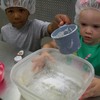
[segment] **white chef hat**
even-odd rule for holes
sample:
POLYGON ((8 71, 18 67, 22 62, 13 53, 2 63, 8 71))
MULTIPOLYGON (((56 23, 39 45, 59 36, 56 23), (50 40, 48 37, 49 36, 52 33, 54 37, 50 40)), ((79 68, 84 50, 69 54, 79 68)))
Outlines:
POLYGON ((78 23, 79 15, 82 10, 87 9, 95 9, 99 11, 100 11, 100 0, 77 0, 76 3, 75 7, 75 11, 76 13, 74 22, 77 23, 78 23))
POLYGON ((22 7, 28 10, 30 14, 33 14, 35 11, 35 7, 36 1, 34 0, 0 0, 0 5, 1 9, 5 10, 6 9, 10 7, 22 7))

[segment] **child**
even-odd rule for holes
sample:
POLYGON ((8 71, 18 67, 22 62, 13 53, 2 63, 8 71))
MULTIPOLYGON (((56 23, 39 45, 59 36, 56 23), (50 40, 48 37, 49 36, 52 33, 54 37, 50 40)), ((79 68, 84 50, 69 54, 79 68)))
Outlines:
MULTIPOLYGON (((100 58, 100 0, 77 0, 75 7, 76 11, 75 22, 79 27, 80 39, 81 46, 80 49, 76 52, 78 56, 83 58, 84 59, 88 60, 94 67, 95 71, 95 74, 98 76, 100 76, 100 60, 99 62, 100 58)), ((84 99, 90 97, 100 96, 100 79, 95 77, 91 84, 84 94, 83 95, 81 99, 83 100, 84 99)), ((57 47, 55 41, 53 41, 48 44, 47 44, 43 46, 49 48, 52 47, 57 47)))
MULTIPOLYGON (((36 4, 35 0, 0 0, 0 4, 1 10, 2 8, 5 12, 9 21, 11 22, 1 28, 1 30, 2 40, 12 45, 19 50, 21 49, 26 50, 35 51, 41 48, 41 39, 46 36, 50 36, 51 32, 55 29, 59 27, 59 26, 64 24, 63 21, 63 20, 65 16, 60 14, 58 14, 55 18, 55 19, 52 23, 46 22, 44 22, 40 20, 35 19, 33 20, 29 20, 28 18, 30 14, 34 14, 35 10, 35 2, 36 4)), ((69 18, 68 20, 64 21, 65 22, 69 23, 70 22, 69 18)))

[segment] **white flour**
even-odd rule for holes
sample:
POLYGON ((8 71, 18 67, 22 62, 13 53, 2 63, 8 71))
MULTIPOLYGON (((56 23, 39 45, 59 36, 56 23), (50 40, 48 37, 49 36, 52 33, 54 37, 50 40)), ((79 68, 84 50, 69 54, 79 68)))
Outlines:
POLYGON ((47 71, 46 69, 46 71, 42 71, 33 78, 32 81, 26 86, 35 94, 40 96, 38 97, 40 97, 45 100, 48 96, 48 100, 75 100, 75 99, 77 96, 77 94, 81 88, 82 84, 82 82, 80 82, 80 79, 78 83, 77 80, 74 79, 73 81, 73 79, 63 75, 62 73, 58 73, 51 70, 47 71))

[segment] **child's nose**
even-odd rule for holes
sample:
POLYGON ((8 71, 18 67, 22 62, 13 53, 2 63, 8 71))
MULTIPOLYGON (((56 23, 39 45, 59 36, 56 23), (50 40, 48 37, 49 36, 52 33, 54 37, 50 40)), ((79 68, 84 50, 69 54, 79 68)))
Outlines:
POLYGON ((14 13, 14 17, 15 19, 19 19, 20 18, 20 14, 18 13, 14 13))
POLYGON ((91 27, 87 27, 85 31, 85 33, 90 34, 92 34, 92 28, 91 27))

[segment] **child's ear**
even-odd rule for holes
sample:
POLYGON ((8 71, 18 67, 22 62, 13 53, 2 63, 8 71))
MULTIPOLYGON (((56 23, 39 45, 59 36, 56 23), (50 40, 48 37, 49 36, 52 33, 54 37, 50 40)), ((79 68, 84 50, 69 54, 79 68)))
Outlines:
POLYGON ((30 12, 28 11, 29 16, 30 14, 30 12))
POLYGON ((28 15, 30 15, 30 12, 26 9, 24 9, 28 11, 28 15))
POLYGON ((5 9, 5 13, 7 13, 7 9, 5 9))

